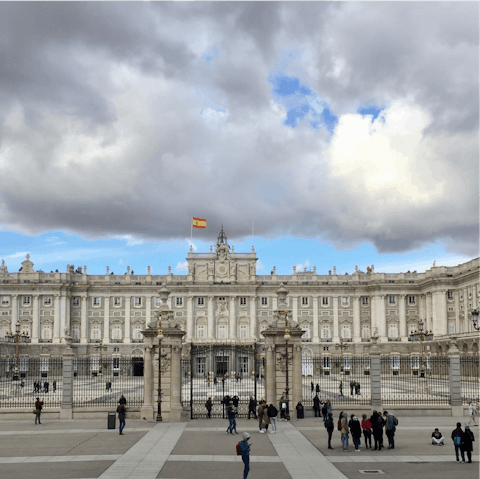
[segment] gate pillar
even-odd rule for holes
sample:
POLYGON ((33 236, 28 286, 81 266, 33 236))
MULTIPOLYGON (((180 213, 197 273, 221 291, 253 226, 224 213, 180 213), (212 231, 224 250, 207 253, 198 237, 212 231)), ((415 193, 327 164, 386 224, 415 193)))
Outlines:
POLYGON ((272 337, 267 337, 265 347, 266 355, 266 395, 265 399, 269 405, 271 403, 276 404, 277 402, 276 392, 275 375, 275 346, 272 337))
POLYGON ((141 409, 141 417, 145 419, 152 419, 154 414, 153 401, 153 369, 152 356, 153 342, 157 334, 157 330, 147 330, 142 332, 144 336, 145 349, 144 354, 144 402, 141 409))

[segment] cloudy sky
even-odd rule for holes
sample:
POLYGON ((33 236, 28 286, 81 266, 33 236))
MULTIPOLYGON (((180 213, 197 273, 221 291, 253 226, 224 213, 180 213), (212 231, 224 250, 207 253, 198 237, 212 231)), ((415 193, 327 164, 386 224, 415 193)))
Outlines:
POLYGON ((85 3, 0 2, 0 252, 12 272, 16 271, 28 251, 37 268, 65 270, 66 264, 88 265, 90 273, 103 274, 106 264, 116 273, 124 273, 127 264, 142 275, 150 264, 156 274, 164 274, 168 265, 180 274, 189 245, 191 216, 207 218, 207 229, 194 231, 193 243, 198 251, 208 251, 222 224, 236 251, 249 251, 252 243, 252 219, 255 225, 255 247, 260 260, 259 273, 268 274, 274 264, 280 274, 289 274, 295 264, 324 274, 336 264, 339 274, 375 263, 375 271, 426 270, 435 259, 437 264, 454 265, 478 256, 478 137, 479 7, 476 2, 300 3, 101 2, 85 3))

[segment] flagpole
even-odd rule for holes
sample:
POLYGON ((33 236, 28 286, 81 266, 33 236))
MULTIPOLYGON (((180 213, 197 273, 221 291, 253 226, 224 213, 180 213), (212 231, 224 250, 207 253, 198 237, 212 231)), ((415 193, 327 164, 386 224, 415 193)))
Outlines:
POLYGON ((193 243, 193 218, 192 216, 191 225, 191 243, 193 243))
POLYGON ((254 218, 252 218, 252 248, 254 245, 254 218))

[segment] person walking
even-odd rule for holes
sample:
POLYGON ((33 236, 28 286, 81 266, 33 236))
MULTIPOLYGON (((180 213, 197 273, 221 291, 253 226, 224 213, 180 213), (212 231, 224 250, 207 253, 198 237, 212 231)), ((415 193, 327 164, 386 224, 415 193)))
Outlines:
POLYGON ((44 393, 48 393, 49 387, 49 383, 50 382, 46 381, 44 383, 44 393))
POLYGON ((352 380, 350 383, 350 393, 353 397, 355 385, 355 381, 352 380))
POLYGON ((383 444, 383 428, 385 423, 381 415, 374 409, 372 416, 370 417, 370 421, 372 426, 374 441, 374 446, 375 444, 374 450, 380 450, 384 447, 383 444))
POLYGON ((123 394, 119 400, 118 404, 126 406, 127 402, 125 397, 124 396, 123 394))
POLYGON ((57 384, 55 379, 53 382, 53 391, 54 393, 56 392, 57 384))
POLYGON ((388 449, 394 449, 395 446, 394 439, 396 429, 395 422, 395 418, 393 414, 389 413, 386 411, 384 411, 383 415, 385 419, 385 430, 388 441, 389 444, 388 449))
POLYGON ((322 408, 322 412, 323 422, 325 422, 327 420, 328 412, 327 404, 328 403, 324 402, 322 408))
POLYGON ((265 433, 265 431, 263 429, 263 416, 264 412, 263 407, 263 400, 261 400, 258 406, 257 411, 257 415, 259 423, 259 432, 261 433, 265 433))
POLYGON ((439 430, 438 428, 435 428, 434 432, 432 432, 432 437, 431 435, 432 440, 432 444, 436 445, 440 445, 443 446, 444 444, 444 438, 442 434, 439 430))
POLYGON ((251 446, 252 445, 247 442, 250 438, 250 434, 248 432, 244 432, 242 436, 242 439, 239 443, 240 450, 241 452, 242 460, 244 464, 244 479, 247 479, 249 471, 250 471, 249 461, 249 457, 251 446))
POLYGON ((357 417, 353 414, 352 414, 348 425, 351 433, 356 452, 360 452, 359 448, 360 446, 361 439, 362 433, 362 429, 359 421, 357 417))
POLYGON ((331 446, 331 440, 334 428, 334 424, 333 417, 332 413, 328 413, 327 419, 325 421, 324 425, 327 430, 328 436, 328 449, 333 449, 331 446))
POLYGON ((286 421, 287 404, 282 395, 281 402, 281 420, 286 421))
POLYGON ((210 378, 211 377, 207 376, 207 387, 210 387, 210 381, 211 383, 210 379, 210 378))
POLYGON ((468 426, 473 420, 473 424, 476 425, 476 419, 477 411, 476 404, 472 401, 469 405, 469 411, 470 417, 468 423, 467 422, 468 426))
POLYGON ((463 435, 461 447, 463 453, 467 452, 466 453, 468 459, 467 463, 472 463, 472 459, 473 443, 475 440, 473 432, 471 430, 469 424, 465 425, 465 430, 463 435))
POLYGON ((119 421, 119 435, 124 435, 123 432, 124 427, 125 428, 126 407, 124 404, 123 404, 119 404, 117 408, 118 417, 119 421))
POLYGON ((371 444, 372 428, 371 424, 370 419, 368 419, 366 414, 362 414, 362 422, 361 424, 363 432, 365 445, 365 448, 372 448, 371 444))
POLYGON ((36 399, 35 406, 35 424, 37 424, 37 420, 38 420, 38 424, 41 424, 40 417, 44 402, 42 401, 37 397, 36 399))
POLYGON ((455 447, 455 455, 458 463, 460 460, 458 456, 458 453, 460 453, 462 457, 462 461, 465 462, 465 452, 462 448, 463 437, 462 424, 458 422, 457 421, 457 426, 452 432, 451 439, 452 437, 453 444, 455 447))
POLYGON ((264 402, 263 405, 263 418, 265 425, 265 432, 268 432, 268 428, 271 423, 270 418, 268 414, 268 408, 266 402, 264 402))
POLYGON ((347 420, 347 414, 342 411, 339 418, 340 422, 341 442, 342 440, 343 451, 348 451, 348 447, 349 431, 347 420))
POLYGON ((228 427, 226 432, 232 434, 235 429, 235 434, 236 432, 235 410, 232 399, 229 402, 229 406, 227 410, 228 417, 229 421, 229 427, 228 427))
POLYGON ((344 381, 340 380, 339 387, 339 396, 343 397, 344 396, 343 393, 343 382, 344 381))
POLYGON ((320 388, 319 383, 317 383, 315 389, 315 391, 317 395, 320 394, 320 388))
POLYGON ((256 400, 252 397, 250 397, 249 406, 249 410, 248 419, 250 419, 250 415, 253 414, 254 418, 257 419, 256 411, 256 407, 257 405, 256 400))
POLYGON ((311 382, 311 390, 312 394, 314 390, 314 384, 312 380, 311 382))
POLYGON ((206 402, 205 405, 207 412, 207 418, 210 419, 211 419, 212 402, 211 397, 209 397, 206 402))
POLYGON ((272 427, 271 432, 272 433, 276 433, 277 431, 277 419, 278 411, 276 407, 272 404, 270 404, 268 408, 267 413, 270 419, 272 427))
POLYGON ((318 394, 317 393, 313 399, 313 407, 315 415, 315 417, 319 417, 320 415, 320 400, 318 396, 318 394))

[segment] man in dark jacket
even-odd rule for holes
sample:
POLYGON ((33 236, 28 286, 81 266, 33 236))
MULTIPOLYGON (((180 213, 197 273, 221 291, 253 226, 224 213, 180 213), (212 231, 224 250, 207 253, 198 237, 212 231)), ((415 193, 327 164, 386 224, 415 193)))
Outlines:
POLYGON ((313 399, 313 407, 315 415, 315 417, 320 417, 320 400, 317 394, 315 396, 313 399))
POLYGON ((211 397, 209 397, 206 402, 205 405, 205 406, 207 410, 207 418, 211 418, 212 402, 211 397))
POLYGON ((380 450, 384 447, 383 444, 383 428, 385 423, 381 415, 375 409, 370 419, 372 427, 374 439, 374 446, 375 444, 374 450, 380 450))
POLYGON ((277 431, 277 419, 278 411, 276 407, 272 404, 270 404, 267 409, 267 413, 270 418, 270 420, 272 427, 271 433, 276 433, 277 431))
POLYGON ((462 453, 466 452, 468 460, 468 463, 472 463, 472 459, 473 443, 475 440, 473 432, 471 430, 469 424, 465 425, 465 430, 463 435, 461 447, 462 453))
POLYGON ((331 446, 331 441, 332 435, 334 428, 334 423, 332 413, 328 413, 328 415, 324 425, 327 430, 328 436, 328 449, 333 449, 331 446))
POLYGON ((125 397, 123 396, 125 395, 122 395, 118 403, 121 405, 127 406, 126 405, 127 402, 125 397))
POLYGON ((123 430, 125 426, 126 408, 124 404, 120 404, 117 408, 118 417, 119 421, 119 435, 123 435, 123 430))
POLYGON ((464 434, 461 428, 461 424, 459 421, 456 426, 458 426, 452 432, 451 437, 453 441, 455 449, 456 461, 459 462, 459 452, 460 452, 462 459, 463 462, 465 462, 464 451, 461 447, 463 438, 463 434, 464 434))
POLYGON ((249 406, 249 410, 248 419, 250 419, 250 415, 253 414, 254 418, 257 419, 256 410, 257 403, 255 399, 252 397, 250 397, 249 406))

